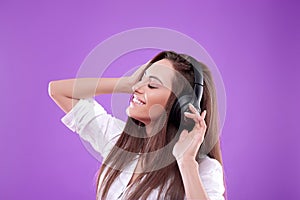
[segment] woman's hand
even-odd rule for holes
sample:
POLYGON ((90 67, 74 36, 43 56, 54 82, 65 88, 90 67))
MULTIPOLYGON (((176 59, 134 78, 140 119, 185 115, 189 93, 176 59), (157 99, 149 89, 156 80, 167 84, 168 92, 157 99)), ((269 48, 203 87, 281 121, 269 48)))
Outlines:
MULTIPOLYGON (((132 87, 139 81, 139 79, 144 71, 146 67, 150 61, 150 60, 145 64, 141 65, 131 76, 125 76, 118 78, 117 77, 116 83, 114 83, 115 86, 113 92, 110 93, 132 93, 133 91, 132 87)), ((111 92, 106 92, 109 93, 111 92)))
POLYGON ((176 159, 178 163, 180 163, 184 161, 195 161, 197 153, 204 139, 205 131, 206 133, 207 126, 204 120, 206 115, 206 110, 205 110, 200 114, 192 104, 189 104, 189 107, 192 112, 193 113, 184 112, 185 116, 194 120, 195 124, 193 129, 189 132, 185 129, 182 131, 179 139, 175 145, 174 144, 173 152, 172 152, 176 159))
POLYGON ((142 76, 142 72, 143 74, 146 67, 149 63, 151 60, 148 61, 148 62, 142 65, 130 76, 126 77, 128 82, 130 86, 130 89, 132 89, 133 85, 134 85, 140 80, 138 79, 142 76))

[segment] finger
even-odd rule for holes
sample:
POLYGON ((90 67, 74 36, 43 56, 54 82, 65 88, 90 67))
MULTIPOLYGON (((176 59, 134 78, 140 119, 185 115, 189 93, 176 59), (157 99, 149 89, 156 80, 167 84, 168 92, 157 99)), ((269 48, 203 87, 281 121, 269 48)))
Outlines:
POLYGON ((152 60, 151 58, 145 65, 148 65, 152 60))
POLYGON ((196 122, 198 122, 198 118, 200 115, 195 114, 187 112, 184 112, 184 115, 188 118, 192 119, 196 122))
POLYGON ((189 104, 189 108, 192 112, 193 113, 199 115, 200 115, 197 109, 190 103, 189 104))
POLYGON ((200 126, 201 127, 206 128, 206 124, 205 120, 204 120, 206 115, 206 111, 202 111, 204 112, 201 114, 202 115, 198 117, 199 122, 200 126))
POLYGON ((202 119, 204 119, 206 115, 206 111, 203 111, 201 115, 199 114, 190 113, 188 112, 184 112, 184 115, 189 118, 202 119))
POLYGON ((204 112, 200 115, 192 114, 193 113, 184 112, 184 115, 188 118, 193 119, 193 120, 195 123, 195 127, 197 128, 206 127, 205 121, 204 118, 206 115, 206 111, 202 111, 204 112))
POLYGON ((201 116, 204 120, 205 119, 207 112, 205 109, 201 114, 201 116))
POLYGON ((199 115, 186 112, 184 112, 184 115, 188 118, 192 119, 195 123, 195 127, 198 128, 200 128, 200 122, 202 117, 199 115))

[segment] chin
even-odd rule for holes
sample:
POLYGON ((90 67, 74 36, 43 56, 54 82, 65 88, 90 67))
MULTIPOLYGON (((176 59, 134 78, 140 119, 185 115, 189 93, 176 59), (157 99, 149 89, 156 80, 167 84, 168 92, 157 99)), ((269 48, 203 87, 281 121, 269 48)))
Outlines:
POLYGON ((145 120, 142 119, 141 116, 140 116, 133 111, 132 110, 129 106, 126 110, 126 113, 128 117, 132 118, 138 122, 144 124, 145 124, 145 120))

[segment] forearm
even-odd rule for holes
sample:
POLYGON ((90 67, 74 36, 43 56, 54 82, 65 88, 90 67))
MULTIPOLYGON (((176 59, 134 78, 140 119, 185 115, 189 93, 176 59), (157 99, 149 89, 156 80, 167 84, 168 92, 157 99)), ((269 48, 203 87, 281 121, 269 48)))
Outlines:
POLYGON ((191 199, 204 200, 208 200, 209 198, 205 190, 201 180, 200 177, 198 169, 198 164, 197 162, 193 160, 193 161, 185 161, 178 162, 178 164, 183 182, 186 195, 187 199, 191 199))
POLYGON ((121 78, 84 78, 70 79, 51 81, 48 86, 48 92, 50 96, 57 105, 66 113, 70 111, 79 101, 80 99, 87 98, 95 96, 102 94, 115 93, 128 93, 132 92, 132 85, 133 85, 128 77, 123 77, 121 78))
POLYGON ((60 96, 64 96, 69 98, 76 99, 86 98, 96 96, 101 94, 116 93, 127 93, 131 92, 132 85, 126 76, 121 78, 84 78, 70 79, 51 81, 49 85, 49 89, 51 90, 52 95, 60 96))

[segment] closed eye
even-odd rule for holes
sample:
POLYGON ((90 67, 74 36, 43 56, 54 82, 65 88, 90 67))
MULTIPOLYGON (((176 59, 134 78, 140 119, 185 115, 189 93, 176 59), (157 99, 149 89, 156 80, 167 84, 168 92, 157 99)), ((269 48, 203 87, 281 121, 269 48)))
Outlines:
POLYGON ((157 87, 150 84, 148 84, 148 87, 151 89, 156 89, 157 87))

